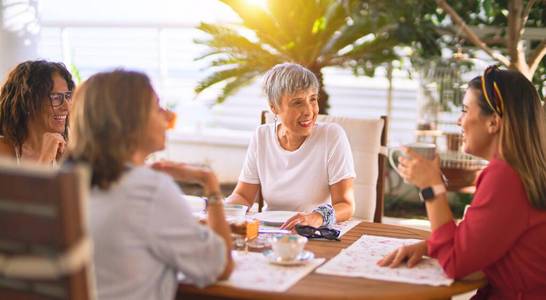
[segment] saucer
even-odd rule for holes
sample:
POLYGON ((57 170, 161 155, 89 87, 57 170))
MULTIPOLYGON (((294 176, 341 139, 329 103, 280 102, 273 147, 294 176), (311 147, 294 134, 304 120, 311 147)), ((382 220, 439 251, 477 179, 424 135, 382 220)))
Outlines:
POLYGON ((304 250, 293 260, 282 260, 279 256, 278 258, 272 250, 267 250, 263 252, 264 257, 265 256, 269 263, 278 265, 287 266, 292 266, 305 264, 314 259, 314 255, 312 252, 304 250))

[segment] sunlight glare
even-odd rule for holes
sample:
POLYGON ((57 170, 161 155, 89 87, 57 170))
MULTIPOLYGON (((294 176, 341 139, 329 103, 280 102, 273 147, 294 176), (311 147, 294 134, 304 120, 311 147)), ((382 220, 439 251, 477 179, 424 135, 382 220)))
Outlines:
POLYGON ((267 10, 267 0, 246 0, 247 4, 251 6, 256 6, 264 10, 267 10))

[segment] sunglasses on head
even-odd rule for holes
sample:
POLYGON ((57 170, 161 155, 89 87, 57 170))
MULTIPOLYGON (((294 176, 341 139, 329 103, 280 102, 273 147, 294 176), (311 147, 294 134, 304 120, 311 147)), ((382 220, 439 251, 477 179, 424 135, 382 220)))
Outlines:
POLYGON ((335 240, 340 241, 339 237, 340 231, 334 228, 322 227, 317 228, 310 226, 297 224, 295 227, 296 232, 300 235, 305 237, 309 239, 317 239, 321 238, 329 240, 335 240))

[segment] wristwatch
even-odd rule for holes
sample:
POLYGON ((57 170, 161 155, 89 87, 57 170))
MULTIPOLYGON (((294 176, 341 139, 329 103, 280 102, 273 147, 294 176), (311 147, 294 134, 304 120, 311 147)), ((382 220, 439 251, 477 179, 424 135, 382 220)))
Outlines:
POLYGON ((437 196, 443 194, 447 192, 445 185, 441 184, 437 184, 439 185, 435 185, 424 188, 419 191, 419 197, 422 202, 425 202, 430 201, 436 197, 437 196))

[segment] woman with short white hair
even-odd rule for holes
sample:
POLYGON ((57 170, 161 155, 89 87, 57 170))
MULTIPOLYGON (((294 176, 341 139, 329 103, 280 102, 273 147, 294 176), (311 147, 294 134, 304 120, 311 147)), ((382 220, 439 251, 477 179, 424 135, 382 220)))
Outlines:
POLYGON ((349 219, 354 211, 353 179, 355 178, 354 164, 349 142, 343 129, 336 123, 317 123, 319 82, 313 73, 301 65, 290 63, 284 63, 275 66, 266 73, 263 87, 271 110, 275 116, 275 123, 259 126, 251 139, 239 181, 228 202, 251 206, 258 192, 262 193, 266 210, 285 210, 299 212, 283 224, 282 228, 292 229, 296 224, 317 226, 326 226, 349 219))

